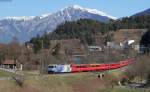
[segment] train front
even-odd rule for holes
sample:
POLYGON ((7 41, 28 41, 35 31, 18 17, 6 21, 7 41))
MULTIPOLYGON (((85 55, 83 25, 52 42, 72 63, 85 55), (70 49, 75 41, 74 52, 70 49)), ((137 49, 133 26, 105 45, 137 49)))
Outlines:
POLYGON ((70 65, 49 65, 48 68, 48 72, 49 74, 58 73, 70 73, 71 72, 71 68, 70 65))

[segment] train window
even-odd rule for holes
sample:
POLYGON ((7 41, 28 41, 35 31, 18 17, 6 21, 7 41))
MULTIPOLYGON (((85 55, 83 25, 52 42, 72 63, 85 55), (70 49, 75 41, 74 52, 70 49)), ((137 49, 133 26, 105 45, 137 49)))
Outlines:
POLYGON ((55 68, 57 66, 47 66, 50 68, 55 68))
POLYGON ((49 68, 53 68, 53 66, 49 66, 49 68))
POLYGON ((111 64, 112 66, 116 66, 116 64, 111 64))
POLYGON ((86 68, 88 66, 77 66, 77 68, 86 68))
POLYGON ((101 65, 91 65, 91 67, 99 67, 101 65))

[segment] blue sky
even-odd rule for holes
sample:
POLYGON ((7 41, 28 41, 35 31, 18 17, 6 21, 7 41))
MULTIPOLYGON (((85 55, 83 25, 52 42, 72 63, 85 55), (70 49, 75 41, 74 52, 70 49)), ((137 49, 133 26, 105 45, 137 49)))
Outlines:
POLYGON ((78 5, 85 7, 92 8, 94 8, 105 12, 113 16, 118 17, 129 16, 133 14, 144 10, 150 8, 150 0, 14 0, 10 1, 6 0, 6 3, 4 0, 0 0, 0 17, 13 16, 30 16, 41 15, 45 13, 49 13, 55 12, 67 6, 78 5))

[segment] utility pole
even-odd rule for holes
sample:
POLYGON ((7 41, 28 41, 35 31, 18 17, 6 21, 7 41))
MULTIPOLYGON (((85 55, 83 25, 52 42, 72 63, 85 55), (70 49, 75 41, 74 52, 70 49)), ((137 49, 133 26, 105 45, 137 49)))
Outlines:
POLYGON ((43 74, 43 55, 44 57, 43 48, 43 39, 41 42, 42 45, 41 50, 40 63, 40 74, 43 74))
POLYGON ((41 45, 42 43, 41 54, 41 67, 40 72, 41 74, 45 74, 47 70, 47 64, 49 52, 46 50, 44 50, 44 44, 42 39, 41 45))

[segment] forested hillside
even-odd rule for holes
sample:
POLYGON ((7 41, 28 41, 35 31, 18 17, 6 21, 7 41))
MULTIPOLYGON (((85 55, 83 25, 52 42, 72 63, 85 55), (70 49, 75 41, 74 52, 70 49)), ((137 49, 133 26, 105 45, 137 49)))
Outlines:
POLYGON ((144 16, 139 16, 125 17, 120 20, 118 20, 112 23, 113 27, 116 29, 141 29, 150 28, 150 23, 149 25, 150 21, 150 15, 142 15, 144 16))
POLYGON ((49 44, 47 43, 51 40, 68 39, 76 38, 80 39, 82 43, 93 44, 93 43, 95 39, 93 37, 97 35, 100 36, 101 36, 108 33, 110 31, 115 31, 121 29, 149 29, 150 27, 150 16, 137 16, 133 17, 125 17, 116 21, 112 20, 111 21, 110 23, 102 23, 94 20, 86 19, 81 19, 77 21, 71 22, 65 22, 65 23, 58 26, 55 31, 52 32, 48 34, 45 34, 41 37, 38 36, 31 39, 29 42, 34 44, 34 48, 38 50, 42 48, 42 43, 44 46, 44 48, 47 48, 49 44))

